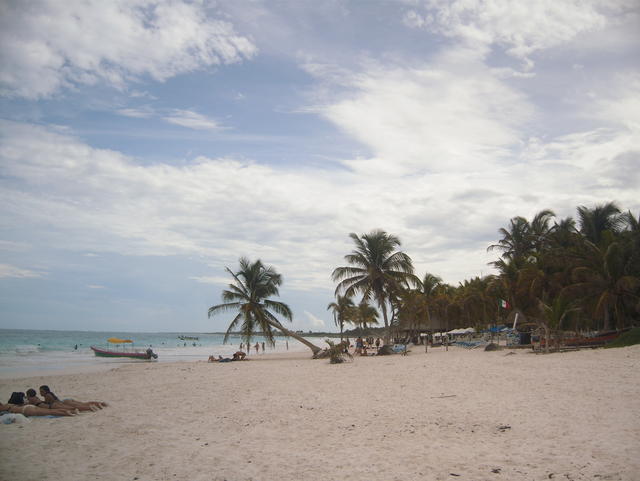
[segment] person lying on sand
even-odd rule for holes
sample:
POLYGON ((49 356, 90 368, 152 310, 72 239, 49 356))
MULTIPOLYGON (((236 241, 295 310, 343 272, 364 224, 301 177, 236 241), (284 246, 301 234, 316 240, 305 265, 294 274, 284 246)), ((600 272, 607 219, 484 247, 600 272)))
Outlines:
POLYGON ((31 388, 26 391, 26 403, 39 407, 50 409, 49 403, 43 400, 38 397, 36 391, 31 388))
POLYGON ((230 358, 223 358, 220 354, 216 360, 212 354, 209 358, 208 362, 231 362, 234 360, 230 358))
POLYGON ((208 361, 209 362, 225 362, 240 361, 245 360, 246 355, 247 354, 241 351, 237 351, 237 352, 233 354, 233 358, 223 358, 220 354, 217 359, 212 355, 209 356, 208 361))
POLYGON ((70 408, 68 409, 53 409, 35 406, 31 404, 25 404, 25 395, 21 392, 13 392, 7 404, 0 404, 0 411, 7 411, 11 413, 20 414, 27 416, 45 416, 49 415, 60 416, 73 416, 78 414, 78 410, 70 408))
POLYGON ((107 403, 96 401, 84 402, 76 401, 72 399, 68 399, 60 400, 50 389, 47 385, 42 385, 39 389, 42 396, 44 397, 44 401, 48 403, 53 408, 76 408, 82 411, 95 411, 107 406, 107 403))

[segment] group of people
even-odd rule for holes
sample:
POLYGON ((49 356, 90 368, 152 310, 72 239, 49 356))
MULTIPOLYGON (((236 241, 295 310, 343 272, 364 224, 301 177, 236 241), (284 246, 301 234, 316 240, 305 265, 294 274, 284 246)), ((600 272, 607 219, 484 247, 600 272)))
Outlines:
POLYGON ((0 403, 0 411, 4 411, 16 414, 22 414, 26 416, 45 416, 49 415, 60 416, 73 416, 83 411, 97 411, 107 406, 107 403, 99 401, 82 402, 71 399, 60 399, 50 389, 46 384, 39 387, 39 392, 42 398, 38 397, 36 392, 32 387, 25 392, 13 392, 7 404, 0 403))
POLYGON ((225 362, 240 361, 245 360, 246 354, 245 352, 241 351, 237 351, 233 354, 233 358, 227 358, 229 357, 223 358, 220 354, 217 359, 212 355, 208 357, 208 362, 225 362))
POLYGON ((368 356, 368 349, 373 349, 374 347, 377 351, 380 347, 383 341, 379 338, 369 337, 363 339, 362 337, 358 337, 355 342, 355 350, 354 355, 368 356))
MULTIPOLYGON (((248 343, 246 344, 246 348, 249 353, 250 353, 252 346, 255 350, 257 355, 259 352, 261 347, 264 354, 265 350, 265 342, 260 343, 256 342, 253 346, 248 343)), ((241 342, 240 347, 241 352, 245 347, 245 344, 241 342)))

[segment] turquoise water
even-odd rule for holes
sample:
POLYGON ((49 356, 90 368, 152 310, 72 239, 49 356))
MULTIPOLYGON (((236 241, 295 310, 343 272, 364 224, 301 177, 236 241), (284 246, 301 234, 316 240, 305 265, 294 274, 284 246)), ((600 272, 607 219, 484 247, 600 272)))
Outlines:
MULTIPOLYGON (((90 345, 105 346, 107 338, 114 337, 134 340, 134 347, 143 348, 151 347, 158 356, 158 362, 170 362, 196 360, 206 360, 210 354, 226 356, 238 351, 241 340, 238 336, 232 336, 227 344, 223 344, 223 335, 198 333, 141 333, 76 331, 0 329, 0 376, 7 378, 11 376, 47 374, 53 371, 76 371, 103 366, 115 367, 118 363, 140 363, 136 360, 97 358, 90 349, 90 345), (177 338, 181 335, 194 336, 199 340, 182 341, 177 338)), ((266 353, 275 352, 283 352, 287 350, 297 351, 306 350, 305 346, 291 338, 277 337, 275 348, 266 347, 266 353)), ((257 355, 254 347, 250 352, 251 356, 263 355, 262 348, 257 355)), ((263 338, 259 336, 253 339, 252 343, 262 342, 263 338)))

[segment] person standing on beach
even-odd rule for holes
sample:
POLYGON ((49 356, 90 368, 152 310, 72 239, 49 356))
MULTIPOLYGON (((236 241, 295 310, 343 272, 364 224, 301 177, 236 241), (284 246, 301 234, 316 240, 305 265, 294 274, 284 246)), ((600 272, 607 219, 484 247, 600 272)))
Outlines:
POLYGON ((261 344, 262 350, 264 354, 265 351, 265 344, 264 340, 261 344))
POLYGON ((288 344, 288 340, 284 341, 286 342, 286 350, 290 349, 289 348, 288 344))
POLYGON ((254 346, 256 350, 256 354, 260 353, 259 352, 259 347, 260 347, 258 342, 256 342, 255 346, 254 346))
POLYGON ((364 346, 364 343, 362 338, 360 337, 358 337, 355 342, 355 351, 354 355, 362 355, 362 350, 364 346))

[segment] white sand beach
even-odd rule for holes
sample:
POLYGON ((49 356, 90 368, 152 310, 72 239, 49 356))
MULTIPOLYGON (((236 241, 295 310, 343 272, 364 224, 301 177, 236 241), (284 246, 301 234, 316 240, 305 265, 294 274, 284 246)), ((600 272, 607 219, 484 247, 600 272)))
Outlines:
POLYGON ((307 353, 266 356, 248 362, 219 363, 130 364, 107 372, 61 375, 0 381, 0 398, 6 402, 11 392, 47 384, 60 396, 110 402, 107 409, 70 418, 34 419, 28 424, 0 425, 0 480, 189 480, 193 481, 360 480, 640 480, 640 346, 617 349, 601 349, 537 356, 528 351, 430 350, 427 355, 418 346, 407 356, 357 358, 353 363, 331 366, 327 360, 310 360, 307 353))

